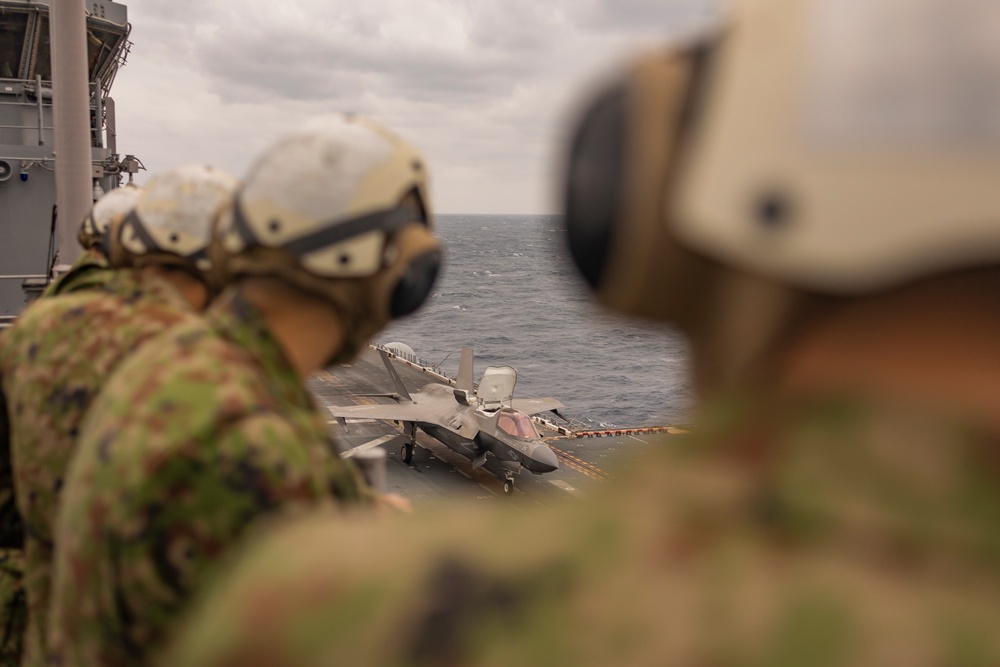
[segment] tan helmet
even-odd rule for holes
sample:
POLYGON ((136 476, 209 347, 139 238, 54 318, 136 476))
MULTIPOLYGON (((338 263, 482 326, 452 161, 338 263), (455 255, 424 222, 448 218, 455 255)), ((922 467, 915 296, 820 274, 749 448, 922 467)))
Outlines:
POLYGON ((124 219, 117 234, 112 239, 111 264, 117 266, 170 265, 189 270, 195 275, 205 279, 211 266, 208 254, 212 226, 217 215, 231 200, 238 182, 225 172, 208 166, 192 165, 177 168, 155 176, 146 185, 134 208, 124 219))
POLYGON ((348 341, 338 360, 347 359, 391 319, 412 313, 426 300, 442 263, 439 246, 433 234, 426 164, 418 151, 380 124, 358 116, 348 115, 319 121, 279 140, 252 165, 230 208, 220 216, 212 257, 221 283, 230 283, 242 276, 273 276, 330 301, 344 320, 348 341))
POLYGON ((603 302, 627 312, 674 320, 671 301, 701 289, 702 281, 684 279, 710 262, 811 293, 847 295, 877 291, 950 270, 1000 263, 1000 37, 1000 4, 965 0, 758 0, 740 4, 716 30, 677 48, 640 59, 587 110, 574 138, 567 170, 567 218, 572 254, 603 302))
POLYGON ((114 189, 105 194, 95 203, 82 222, 78 234, 78 239, 81 246, 88 250, 97 249, 107 255, 108 251, 109 231, 113 226, 121 221, 135 206, 141 191, 139 187, 132 185, 114 189))

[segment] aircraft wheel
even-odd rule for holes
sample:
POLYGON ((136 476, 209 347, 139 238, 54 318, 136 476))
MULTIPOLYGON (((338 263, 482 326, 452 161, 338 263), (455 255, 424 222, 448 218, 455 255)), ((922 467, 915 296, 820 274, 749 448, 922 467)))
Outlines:
POLYGON ((508 496, 512 494, 514 490, 514 483, 512 479, 505 479, 503 483, 503 491, 504 495, 508 495, 508 496))
POLYGON ((409 444, 405 444, 401 446, 400 453, 403 462, 408 465, 412 463, 413 457, 413 446, 409 444))

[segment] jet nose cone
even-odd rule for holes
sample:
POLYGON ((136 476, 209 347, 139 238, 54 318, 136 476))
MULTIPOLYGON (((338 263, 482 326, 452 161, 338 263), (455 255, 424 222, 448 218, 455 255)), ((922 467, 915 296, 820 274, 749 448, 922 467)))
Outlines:
POLYGON ((532 458, 534 462, 532 466, 534 472, 543 473, 549 472, 559 469, 559 464, 556 455, 551 448, 544 444, 537 444, 532 453, 532 458))

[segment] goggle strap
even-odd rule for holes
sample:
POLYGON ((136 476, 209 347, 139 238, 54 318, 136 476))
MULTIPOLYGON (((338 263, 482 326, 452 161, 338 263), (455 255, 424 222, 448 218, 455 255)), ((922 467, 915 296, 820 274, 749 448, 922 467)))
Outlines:
MULTIPOLYGON (((387 233, 395 231, 413 221, 413 211, 407 207, 400 206, 392 209, 380 211, 347 220, 332 221, 320 229, 282 244, 279 248, 296 256, 301 256, 336 244, 357 236, 378 231, 387 233)), ((243 241, 250 246, 260 244, 246 220, 238 203, 234 207, 233 216, 235 229, 243 241)))

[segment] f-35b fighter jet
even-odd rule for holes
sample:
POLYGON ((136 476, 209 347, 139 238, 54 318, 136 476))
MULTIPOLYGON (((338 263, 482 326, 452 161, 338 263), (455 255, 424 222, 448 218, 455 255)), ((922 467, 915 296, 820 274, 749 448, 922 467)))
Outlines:
POLYGON ((400 448, 404 463, 411 464, 418 428, 473 462, 473 468, 481 467, 490 456, 496 459, 502 472, 504 494, 513 493, 514 475, 524 469, 536 474, 554 471, 559 467, 556 455, 540 437, 529 415, 565 407, 554 398, 528 399, 513 399, 513 390, 516 383, 516 370, 510 366, 488 367, 477 388, 473 381, 473 349, 465 346, 462 350, 456 387, 442 383, 430 383, 412 393, 407 390, 386 352, 379 351, 396 391, 389 394, 364 394, 392 399, 393 403, 328 407, 331 413, 345 429, 346 419, 366 418, 402 423, 408 439, 400 448))

